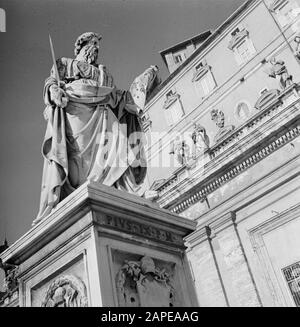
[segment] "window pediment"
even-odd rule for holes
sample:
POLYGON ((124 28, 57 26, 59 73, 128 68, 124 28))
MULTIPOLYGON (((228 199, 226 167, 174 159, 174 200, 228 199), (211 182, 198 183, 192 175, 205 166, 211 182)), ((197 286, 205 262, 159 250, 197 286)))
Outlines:
POLYGON ((193 82, 197 81, 202 78, 205 74, 211 70, 211 67, 206 63, 208 62, 204 61, 197 65, 196 64, 195 70, 192 81, 193 82))
POLYGON ((280 94, 279 90, 275 89, 270 89, 272 90, 267 90, 264 92, 262 94, 257 101, 254 106, 256 109, 261 110, 265 109, 268 106, 278 101, 280 104, 280 100, 278 98, 279 92, 280 94))
POLYGON ((243 29, 237 28, 236 30, 231 33, 231 38, 229 42, 228 47, 231 51, 232 50, 243 40, 249 36, 249 32, 244 28, 243 29))
POLYGON ((288 1, 286 0, 274 0, 269 7, 270 11, 274 12, 282 7, 282 5, 284 5, 288 3, 288 1))
POLYGON ((166 97, 163 108, 166 109, 168 108, 177 101, 180 97, 180 95, 178 93, 171 91, 170 92, 166 94, 166 97))

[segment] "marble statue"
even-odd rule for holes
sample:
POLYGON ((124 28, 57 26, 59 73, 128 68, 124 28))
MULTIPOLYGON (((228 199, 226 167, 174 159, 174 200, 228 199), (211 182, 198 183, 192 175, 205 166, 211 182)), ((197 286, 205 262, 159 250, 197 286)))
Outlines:
POLYGON ((288 72, 284 61, 279 59, 274 58, 273 56, 270 60, 271 68, 269 74, 269 76, 278 80, 281 90, 284 90, 289 86, 293 84, 292 77, 288 72))
POLYGON ((39 214, 32 224, 35 224, 48 215, 57 204, 74 190, 88 180, 97 182, 133 193, 139 188, 145 177, 146 171, 146 163, 143 145, 143 136, 141 124, 141 117, 147 96, 153 89, 158 82, 158 70, 157 66, 152 66, 136 78, 128 91, 116 89, 113 78, 105 66, 97 63, 100 42, 101 36, 95 33, 88 32, 79 36, 75 43, 75 59, 63 57, 57 60, 51 71, 50 77, 46 79, 44 89, 44 101, 46 105, 44 116, 47 122, 47 128, 42 147, 44 163, 39 214))
POLYGON ((294 38, 294 43, 295 41, 296 45, 294 52, 295 57, 299 60, 300 60, 300 35, 296 35, 294 38))

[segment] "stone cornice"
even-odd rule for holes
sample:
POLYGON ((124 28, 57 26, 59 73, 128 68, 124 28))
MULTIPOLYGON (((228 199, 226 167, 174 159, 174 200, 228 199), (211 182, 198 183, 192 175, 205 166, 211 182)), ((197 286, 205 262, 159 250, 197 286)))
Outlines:
POLYGON ((229 212, 225 214, 220 217, 218 217, 210 222, 209 223, 208 225, 210 229, 216 233, 217 233, 222 230, 234 225, 235 224, 236 216, 235 212, 229 211, 231 212, 229 212))
POLYGON ((143 233, 149 232, 145 228, 156 223, 156 230, 149 230, 150 233, 155 232, 154 238, 158 239, 163 238, 166 233, 173 232, 177 234, 172 238, 170 243, 177 243, 176 235, 183 237, 194 230, 196 226, 196 222, 181 217, 166 210, 160 208, 155 204, 148 200, 98 183, 90 182, 86 182, 60 203, 53 212, 39 223, 34 226, 24 235, 0 255, 4 262, 10 262, 18 265, 54 239, 78 221, 82 224, 81 229, 87 228, 90 226, 100 224, 98 213, 106 214, 113 211, 116 217, 123 217, 127 215, 131 220, 132 228, 135 228, 134 221, 138 221, 139 226, 143 233), (157 233, 160 226, 163 236, 157 233))
MULTIPOLYGON (((212 147, 209 154, 211 159, 206 161, 204 167, 196 167, 195 172, 190 172, 189 179, 197 177, 197 183, 192 183, 187 179, 179 181, 175 175, 158 188, 159 198, 157 201, 162 207, 170 209, 173 212, 179 213, 185 210, 191 205, 203 199, 209 194, 239 174, 267 156, 296 137, 300 134, 300 109, 299 96, 298 99, 291 104, 286 103, 282 106, 271 106, 259 112, 242 126, 236 130, 224 140, 212 147)), ((292 94, 292 88, 288 91, 292 94)))
POLYGON ((205 241, 209 241, 213 239, 219 232, 231 226, 235 226, 236 216, 235 212, 231 211, 219 217, 215 218, 209 222, 207 224, 200 227, 195 231, 186 237, 185 240, 187 244, 187 246, 192 247, 193 247, 205 241))
POLYGON ((199 244, 203 242, 208 241, 213 237, 211 229, 207 226, 202 226, 202 227, 198 229, 190 234, 184 239, 188 247, 194 247, 199 244))

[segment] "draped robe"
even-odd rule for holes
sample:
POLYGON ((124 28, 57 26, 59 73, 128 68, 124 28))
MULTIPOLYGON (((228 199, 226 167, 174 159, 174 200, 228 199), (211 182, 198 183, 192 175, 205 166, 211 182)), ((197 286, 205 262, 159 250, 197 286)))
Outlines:
POLYGON ((64 88, 70 100, 65 108, 58 107, 50 100, 50 85, 57 85, 53 67, 50 77, 45 80, 44 99, 46 106, 44 116, 47 121, 47 127, 42 147, 44 162, 39 213, 33 223, 35 224, 48 215, 57 204, 74 190, 88 180, 97 182, 133 193, 139 188, 146 175, 146 163, 143 142, 143 135, 138 112, 143 109, 147 92, 157 77, 154 69, 150 68, 136 78, 129 91, 118 90, 114 85, 111 76, 103 65, 94 66, 84 62, 66 58, 57 59, 57 64, 60 80, 66 83, 64 88))

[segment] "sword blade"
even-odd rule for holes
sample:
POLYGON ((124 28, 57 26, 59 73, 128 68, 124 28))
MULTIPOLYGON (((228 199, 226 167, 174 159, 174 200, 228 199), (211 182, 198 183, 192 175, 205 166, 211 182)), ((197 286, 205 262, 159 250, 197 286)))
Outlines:
POLYGON ((54 68, 56 77, 58 84, 59 86, 60 84, 60 80, 57 66, 55 56, 54 49, 52 41, 50 34, 49 35, 49 39, 51 52, 54 68))

